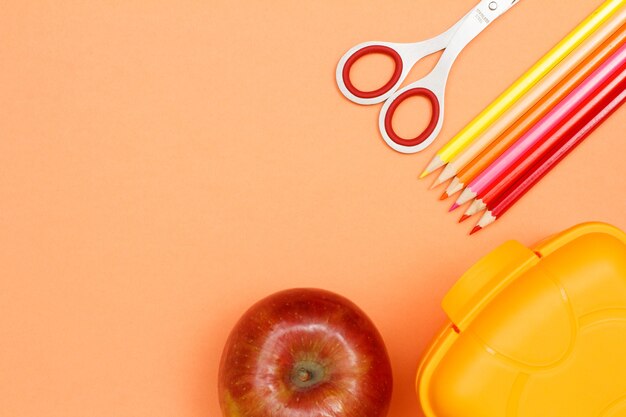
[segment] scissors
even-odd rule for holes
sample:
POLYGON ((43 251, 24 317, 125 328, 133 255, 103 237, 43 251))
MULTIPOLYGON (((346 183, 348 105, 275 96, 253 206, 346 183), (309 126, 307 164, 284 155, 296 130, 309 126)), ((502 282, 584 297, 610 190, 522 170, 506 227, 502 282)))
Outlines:
POLYGON ((336 72, 336 78, 338 86, 343 95, 353 102, 364 105, 376 104, 385 101, 379 116, 379 128, 386 143, 395 150, 404 153, 414 153, 422 150, 432 143, 442 128, 445 86, 453 63, 463 49, 494 20, 515 5, 520 0, 483 0, 453 26, 441 34, 428 40, 412 43, 368 42, 362 43, 349 50, 340 60, 336 72), (394 72, 386 84, 374 91, 361 91, 350 81, 350 71, 355 62, 369 54, 383 54, 393 59, 395 65, 394 72), (395 111, 402 102, 413 96, 421 96, 429 101, 432 109, 430 121, 424 131, 416 137, 407 139, 401 137, 393 130, 392 121, 395 111), (436 65, 425 77, 400 89, 399 88, 413 66, 421 59, 440 50, 445 50, 436 65))

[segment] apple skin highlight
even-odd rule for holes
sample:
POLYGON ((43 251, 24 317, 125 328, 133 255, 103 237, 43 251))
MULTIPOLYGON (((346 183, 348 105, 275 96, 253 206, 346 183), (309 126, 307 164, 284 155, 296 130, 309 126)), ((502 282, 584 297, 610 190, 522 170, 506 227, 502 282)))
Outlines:
POLYGON ((323 290, 311 289, 293 289, 274 294, 256 303, 240 319, 229 336, 220 363, 218 388, 223 417, 384 417, 388 411, 392 389, 392 376, 389 358, 382 338, 372 322, 355 304, 343 297, 323 290))

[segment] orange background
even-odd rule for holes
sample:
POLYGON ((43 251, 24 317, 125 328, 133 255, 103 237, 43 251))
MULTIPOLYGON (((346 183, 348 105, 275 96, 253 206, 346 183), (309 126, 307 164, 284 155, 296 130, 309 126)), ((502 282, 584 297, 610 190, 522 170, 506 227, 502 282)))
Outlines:
MULTIPOLYGON (((381 141, 376 123, 379 106, 363 107, 348 102, 337 90, 333 76, 338 59, 350 47, 365 40, 415 41, 443 31, 475 4, 475 0, 255 1, 144 1, 4 1, 0 15, 0 381, 0 416, 219 416, 216 388, 217 369, 222 347, 237 318, 253 301, 280 289, 304 286, 321 287, 343 294, 361 306, 380 328, 392 358, 396 384, 390 417, 420 415, 412 383, 421 354, 445 318, 438 304, 457 277, 482 255, 509 238, 528 244, 581 221, 602 220, 626 229, 625 111, 621 109, 497 224, 469 239, 470 224, 459 225, 438 197, 441 191, 426 191, 432 181, 415 179, 436 150, 602 2, 598 0, 525 0, 493 24, 463 52, 453 69, 447 92, 446 121, 440 138, 426 151, 413 155, 396 154, 381 141)), ((364 84, 387 64, 374 61, 367 69, 355 70, 364 84)), ((407 109, 398 114, 399 131, 411 133, 407 109)))

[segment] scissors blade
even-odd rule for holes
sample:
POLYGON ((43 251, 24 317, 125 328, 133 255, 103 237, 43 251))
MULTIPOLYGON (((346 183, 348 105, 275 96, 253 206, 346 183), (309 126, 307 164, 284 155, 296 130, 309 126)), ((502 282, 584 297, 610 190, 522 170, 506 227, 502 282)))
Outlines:
MULTIPOLYGON (((518 3, 521 0, 482 0, 465 15, 457 21, 454 25, 444 32, 434 38, 429 39, 423 42, 426 43, 437 43, 439 48, 438 50, 445 49, 459 33, 460 29, 464 28, 466 21, 472 17, 480 19, 481 18, 476 16, 480 10, 489 10, 489 18, 485 18, 484 20, 487 25, 518 3)), ((485 17, 484 14, 480 17, 485 17)))

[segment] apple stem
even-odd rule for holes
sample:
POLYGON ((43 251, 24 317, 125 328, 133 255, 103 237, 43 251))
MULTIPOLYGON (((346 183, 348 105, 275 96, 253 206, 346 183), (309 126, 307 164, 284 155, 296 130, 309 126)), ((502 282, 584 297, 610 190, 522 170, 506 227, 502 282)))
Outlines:
POLYGON ((310 372, 304 368, 299 368, 298 372, 298 376, 301 382, 309 382, 307 381, 311 380, 312 376, 311 372, 310 372))
POLYGON ((315 361, 308 360, 305 360, 294 363, 291 371, 290 378, 291 383, 298 389, 305 390, 324 382, 326 379, 326 370, 321 364, 315 361))

